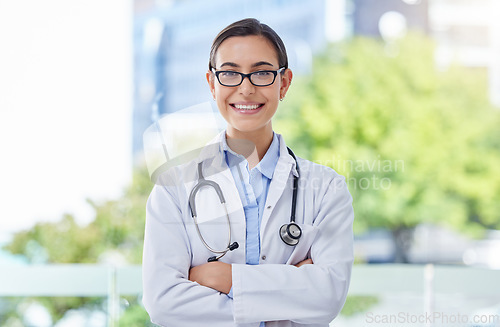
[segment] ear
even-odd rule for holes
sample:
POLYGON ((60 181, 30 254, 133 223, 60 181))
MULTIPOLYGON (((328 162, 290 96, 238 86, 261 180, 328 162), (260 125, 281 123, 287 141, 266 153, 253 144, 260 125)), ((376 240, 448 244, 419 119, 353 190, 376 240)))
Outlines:
POLYGON ((209 86, 210 92, 211 92, 214 99, 215 99, 215 87, 214 80, 215 82, 215 77, 213 73, 214 72, 208 71, 207 70, 206 77, 209 86))
POLYGON ((285 97, 289 87, 290 87, 293 76, 293 74, 291 70, 290 69, 286 69, 281 75, 280 97, 280 99, 285 97))

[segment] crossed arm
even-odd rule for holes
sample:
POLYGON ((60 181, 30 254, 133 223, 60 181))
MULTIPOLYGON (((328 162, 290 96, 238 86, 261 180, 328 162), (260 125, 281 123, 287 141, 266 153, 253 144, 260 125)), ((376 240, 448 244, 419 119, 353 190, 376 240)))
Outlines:
POLYGON ((148 201, 144 253, 144 269, 143 273, 144 289, 144 303, 153 322, 159 325, 212 326, 229 327, 239 323, 243 324, 264 321, 292 321, 298 324, 328 324, 341 309, 347 292, 352 262, 352 226, 353 214, 350 196, 342 179, 342 185, 330 187, 321 203, 319 212, 315 213, 315 227, 323 232, 315 240, 310 250, 314 263, 307 260, 298 264, 305 266, 300 268, 284 265, 269 264, 252 267, 242 264, 229 265, 222 262, 207 263, 190 269, 189 241, 175 194, 171 195, 166 187, 155 187, 148 201), (233 300, 221 295, 230 292, 232 285, 235 293, 233 300), (245 303, 252 303, 254 310, 245 310, 245 303), (176 247, 180 250, 170 254, 171 247, 176 247), (264 298, 262 293, 271 289, 276 291, 268 292, 264 298), (299 279, 302 283, 289 283, 299 279), (279 303, 279 310, 267 310, 277 307, 279 303), (189 323, 184 317, 190 316, 189 323), (197 287, 194 282, 205 287, 197 287), (216 295, 212 290, 222 293, 216 295), (165 211, 173 214, 164 215, 165 211), (195 307, 197 314, 192 314, 195 307))
MULTIPOLYGON (((218 261, 207 263, 191 268, 189 272, 189 280, 196 282, 201 285, 211 288, 223 293, 228 294, 232 286, 232 265, 218 261)), ((307 264, 313 264, 312 259, 307 259, 295 265, 297 267, 307 264)))

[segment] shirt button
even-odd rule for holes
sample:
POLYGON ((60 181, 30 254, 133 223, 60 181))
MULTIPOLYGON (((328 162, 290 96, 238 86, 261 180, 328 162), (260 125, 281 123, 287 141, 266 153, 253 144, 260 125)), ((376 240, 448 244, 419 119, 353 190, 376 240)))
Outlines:
POLYGON ((261 258, 262 260, 266 260, 266 256, 264 254, 261 258))
POLYGON ((273 206, 269 205, 268 204, 267 209, 271 209, 271 207, 273 206))

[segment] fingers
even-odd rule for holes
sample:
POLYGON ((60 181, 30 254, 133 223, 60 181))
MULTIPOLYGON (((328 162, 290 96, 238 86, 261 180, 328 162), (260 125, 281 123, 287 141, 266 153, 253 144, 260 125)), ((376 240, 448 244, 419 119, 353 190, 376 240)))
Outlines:
POLYGON ((307 259, 305 260, 304 260, 300 262, 295 265, 297 267, 301 267, 302 265, 309 264, 313 264, 313 263, 312 259, 307 259))
POLYGON ((189 270, 189 274, 188 278, 189 280, 194 282, 198 282, 200 276, 199 271, 200 273, 200 266, 196 267, 194 267, 189 270))

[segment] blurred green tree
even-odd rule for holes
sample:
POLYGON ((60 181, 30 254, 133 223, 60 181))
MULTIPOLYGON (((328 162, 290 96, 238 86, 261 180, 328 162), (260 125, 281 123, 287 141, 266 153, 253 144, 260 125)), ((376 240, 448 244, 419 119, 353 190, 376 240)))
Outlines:
MULTIPOLYGON (((59 222, 45 222, 36 224, 32 229, 15 234, 13 240, 3 248, 14 254, 22 254, 32 263, 81 263, 142 264, 142 250, 145 219, 145 208, 146 202, 153 185, 150 180, 146 169, 140 169, 134 173, 131 185, 125 189, 123 196, 115 200, 106 201, 99 203, 89 200, 95 211, 95 219, 87 226, 79 226, 72 215, 66 214, 59 222)), ((99 310, 104 307, 102 298, 55 297, 37 297, 36 301, 45 306, 50 313, 54 322, 60 320, 68 310, 83 307, 99 310)), ((138 303, 137 299, 129 301, 132 306, 131 311, 126 311, 123 318, 126 322, 136 320, 141 309, 146 318, 148 316, 138 303)), ((0 317, 0 325, 4 325, 5 321, 0 317)), ((5 319, 13 316, 12 311, 5 319)))
POLYGON ((140 264, 142 259, 142 248, 145 218, 145 207, 147 199, 152 188, 152 184, 146 170, 140 170, 135 173, 131 184, 120 198, 99 203, 88 200, 95 211, 95 218, 89 225, 81 226, 76 223, 73 215, 65 214, 61 221, 37 223, 33 228, 17 233, 5 249, 14 254, 21 254, 27 257, 29 262, 39 262, 41 257, 47 263, 94 263, 106 261, 106 255, 110 253, 121 256, 124 261, 130 264, 140 264))
POLYGON ((323 54, 314 60, 313 73, 309 76, 295 78, 287 99, 278 112, 275 128, 283 133, 288 142, 298 154, 312 160, 332 167, 345 176, 354 199, 355 217, 355 232, 378 227, 391 229, 398 245, 398 261, 405 261, 412 229, 419 223, 426 222, 445 224, 477 236, 486 228, 500 228, 500 151, 499 112, 489 104, 487 94, 487 76, 485 70, 454 67, 446 71, 437 71, 434 62, 434 45, 428 38, 417 34, 410 34, 397 44, 397 55, 387 51, 383 43, 373 39, 357 38, 344 44, 330 46, 323 54))

